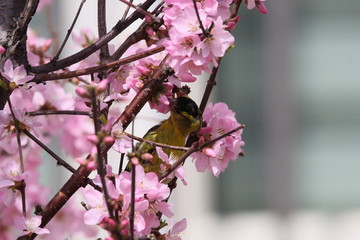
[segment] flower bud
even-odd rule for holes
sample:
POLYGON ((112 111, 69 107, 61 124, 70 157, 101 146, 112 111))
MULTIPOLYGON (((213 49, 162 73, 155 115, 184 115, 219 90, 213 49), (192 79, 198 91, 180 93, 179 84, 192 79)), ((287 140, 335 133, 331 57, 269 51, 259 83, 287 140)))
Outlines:
POLYGON ((216 156, 216 155, 215 151, 211 148, 207 147, 204 147, 202 150, 203 153, 208 156, 211 157, 215 158, 216 156))
POLYGON ((78 86, 75 90, 76 94, 81 97, 85 98, 89 98, 90 96, 88 91, 86 87, 87 86, 78 86))
POLYGON ((149 36, 155 35, 154 34, 154 30, 151 28, 147 28, 146 31, 149 36))
POLYGON ((261 3, 257 3, 256 6, 258 11, 263 14, 268 14, 268 11, 265 5, 266 4, 264 4, 260 2, 261 3))
POLYGON ((76 161, 77 162, 82 165, 85 165, 86 164, 86 160, 80 157, 75 159, 76 161))
POLYGON ((50 49, 52 43, 52 39, 47 39, 44 43, 40 48, 40 50, 44 53, 49 50, 49 47, 50 49))
POLYGON ((231 19, 227 22, 227 26, 226 29, 230 31, 232 31, 235 27, 237 23, 240 18, 240 16, 237 16, 231 19))
POLYGON ((145 21, 150 24, 152 23, 152 18, 151 17, 146 15, 145 17, 145 21))
POLYGON ((131 157, 131 161, 133 165, 138 165, 139 163, 139 159, 137 157, 133 157, 132 159, 131 157))
POLYGON ((99 140, 97 135, 91 134, 93 135, 89 135, 86 137, 88 141, 94 144, 100 143, 99 142, 99 140))
POLYGON ((0 55, 4 53, 6 51, 4 47, 0 45, 0 55))
POLYGON ((107 90, 109 82, 107 79, 105 79, 101 81, 100 82, 96 88, 95 92, 96 94, 97 95, 98 95, 103 92, 107 90))
POLYGON ((105 136, 103 140, 103 143, 108 144, 114 144, 115 140, 113 137, 109 136, 105 136))
POLYGON ((143 74, 148 74, 150 70, 148 70, 150 69, 144 66, 138 66, 135 68, 143 74))
POLYGON ((96 146, 93 146, 91 149, 91 150, 90 154, 91 158, 95 159, 97 154, 97 150, 96 146))
POLYGON ((91 171, 96 170, 97 169, 97 165, 96 161, 93 160, 89 161, 86 165, 88 170, 91 171))
POLYGON ((150 161, 153 159, 153 155, 149 153, 145 153, 141 155, 141 159, 145 160, 150 161))

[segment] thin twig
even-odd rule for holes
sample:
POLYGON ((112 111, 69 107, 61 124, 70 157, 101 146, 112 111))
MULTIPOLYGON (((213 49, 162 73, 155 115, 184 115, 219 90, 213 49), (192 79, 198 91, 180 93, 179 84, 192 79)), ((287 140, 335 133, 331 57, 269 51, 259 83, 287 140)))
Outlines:
POLYGON ((204 35, 204 36, 208 37, 209 35, 209 31, 205 29, 199 14, 199 12, 197 7, 196 0, 193 0, 194 7, 196 14, 196 15, 198 19, 200 28, 202 31, 204 35))
MULTIPOLYGON (((134 227, 135 209, 135 201, 136 175, 136 168, 130 156, 131 168, 131 205, 129 218, 130 222, 130 239, 133 240, 134 238, 134 227)), ((134 154, 135 150, 134 139, 132 139, 132 151, 134 154)), ((134 134, 134 121, 132 121, 132 128, 131 130, 133 136, 134 134)))
MULTIPOLYGON (((55 153, 43 143, 27 130, 25 129, 26 130, 21 131, 31 139, 43 149, 57 161, 57 165, 65 167, 68 170, 73 173, 76 172, 76 169, 75 169, 69 164, 55 153)), ((97 190, 101 191, 101 189, 89 179, 87 179, 88 183, 89 184, 97 190)))
POLYGON ((131 138, 141 142, 145 142, 151 145, 156 146, 163 148, 175 150, 186 151, 190 150, 189 149, 188 147, 184 147, 171 145, 160 143, 152 141, 142 138, 136 136, 126 132, 123 132, 121 133, 131 138))
MULTIPOLYGON (((44 73, 54 71, 65 68, 82 60, 94 53, 104 45, 113 39, 139 18, 143 15, 137 11, 136 11, 125 20, 123 21, 118 21, 116 25, 104 36, 86 48, 66 58, 55 61, 51 61, 48 63, 42 65, 36 66, 30 68, 30 72, 35 73, 44 73)), ((147 10, 156 0, 148 0, 140 6, 144 9, 147 10)))
MULTIPOLYGON (((128 13, 130 9, 130 5, 128 5, 125 10, 123 15, 122 20, 126 19, 128 13)), ((133 0, 128 1, 131 3, 133 3, 133 0)))
POLYGON ((240 125, 240 126, 218 137, 211 140, 200 146, 198 142, 196 142, 190 147, 188 151, 187 151, 166 171, 162 174, 160 175, 159 179, 160 181, 167 177, 170 174, 182 164, 186 159, 188 157, 193 153, 200 150, 205 147, 212 144, 217 141, 239 130, 244 128, 244 125, 240 125))
POLYGON ((27 130, 25 129, 24 128, 23 133, 26 135, 36 143, 42 148, 57 161, 57 165, 63 166, 64 167, 71 172, 74 173, 76 170, 64 160, 55 153, 43 143, 27 130))
POLYGON ((82 115, 87 116, 91 118, 92 118, 92 113, 87 111, 68 110, 67 110, 38 110, 40 111, 27 112, 26 114, 30 116, 48 115, 82 115))
POLYGON ((22 151, 20 135, 20 131, 19 126, 20 122, 16 119, 15 114, 13 110, 12 104, 9 96, 8 100, 9 108, 12 116, 13 122, 13 123, 15 127, 16 134, 18 147, 19 153, 20 165, 21 171, 23 174, 24 170, 24 164, 22 151))
MULTIPOLYGON (((20 131, 19 126, 20 122, 16 119, 13 109, 11 101, 9 96, 8 101, 8 102, 12 117, 15 128, 17 142, 19 155, 20 163, 20 168, 22 173, 24 173, 25 169, 24 166, 24 162, 22 149, 20 135, 20 131)), ((26 205, 25 186, 26 186, 25 183, 24 183, 20 190, 21 194, 22 202, 22 211, 25 218, 26 216, 26 205)))
POLYGON ((136 177, 136 168, 135 166, 130 159, 132 167, 131 165, 131 205, 129 218, 130 222, 130 239, 133 240, 134 240, 134 226, 135 208, 135 195, 136 177))
POLYGON ((246 126, 244 125, 240 125, 240 126, 232 130, 217 137, 211 140, 210 140, 202 145, 200 146, 198 150, 200 150, 205 147, 212 144, 221 139, 232 134, 233 133, 239 131, 239 130, 244 128, 246 126))
POLYGON ((118 174, 119 176, 122 171, 123 165, 125 154, 126 153, 121 153, 120 158, 119 168, 118 170, 118 174))
POLYGON ((193 153, 197 151, 198 151, 199 145, 198 141, 197 143, 196 141, 189 149, 189 150, 184 153, 174 164, 172 164, 170 168, 159 176, 159 182, 168 176, 183 163, 186 159, 188 157, 193 153))
MULTIPOLYGON (((215 67, 213 67, 212 72, 207 82, 207 84, 203 95, 199 109, 200 109, 201 113, 203 113, 210 97, 213 88, 216 84, 216 77, 218 72, 219 66, 215 67)), ((220 66, 221 59, 223 58, 218 58, 217 61, 220 66)))
POLYGON ((72 71, 58 73, 44 74, 39 74, 35 75, 35 78, 27 82, 32 82, 41 83, 41 82, 54 80, 65 79, 99 72, 100 71, 117 67, 124 65, 143 58, 160 52, 164 50, 165 48, 164 46, 160 46, 149 50, 144 51, 119 60, 104 64, 97 66, 91 67, 84 69, 72 71))
MULTIPOLYGON (((27 2, 26 0, 26 5, 22 14, 22 18, 20 22, 21 26, 19 28, 21 31, 17 37, 22 38, 24 37, 24 33, 26 36, 27 27, 30 22, 32 17, 36 11, 37 8, 39 3, 39 0, 28 0, 27 2)), ((14 42, 17 42, 17 40, 14 40, 14 42)))
POLYGON ((119 0, 122 2, 133 8, 137 11, 139 12, 145 16, 147 16, 151 18, 152 19, 156 19, 156 17, 155 17, 150 13, 143 9, 135 5, 131 2, 129 2, 125 0, 119 0))
POLYGON ((21 194, 22 210, 24 218, 25 216, 26 218, 26 193, 25 188, 26 190, 26 184, 24 180, 22 180, 21 187, 19 190, 21 194))
POLYGON ((237 0, 233 2, 233 6, 231 10, 231 18, 233 18, 237 16, 240 6, 242 2, 242 0, 237 0))
POLYGON ((64 40, 61 45, 60 48, 57 53, 50 62, 56 62, 58 59, 64 47, 68 40, 77 20, 79 16, 83 6, 86 1, 87 0, 82 0, 76 14, 70 27, 68 30, 64 40))
MULTIPOLYGON (((97 155, 98 173, 99 174, 103 190, 103 192, 106 204, 109 214, 110 218, 116 221, 114 217, 113 210, 113 209, 110 203, 111 200, 109 196, 105 179, 105 168, 102 156, 102 153, 100 143, 100 142, 96 144, 97 151, 97 155)), ((93 112, 94 120, 94 129, 96 136, 100 130, 100 126, 98 121, 95 120, 98 118, 98 108, 97 99, 95 93, 95 89, 93 88, 91 92, 92 112, 93 112)))
POLYGON ((111 58, 113 60, 119 59, 125 52, 130 46, 140 41, 145 38, 147 34, 146 32, 146 28, 147 24, 145 23, 144 23, 140 25, 137 30, 136 30, 128 37, 124 40, 124 41, 112 55, 111 58))

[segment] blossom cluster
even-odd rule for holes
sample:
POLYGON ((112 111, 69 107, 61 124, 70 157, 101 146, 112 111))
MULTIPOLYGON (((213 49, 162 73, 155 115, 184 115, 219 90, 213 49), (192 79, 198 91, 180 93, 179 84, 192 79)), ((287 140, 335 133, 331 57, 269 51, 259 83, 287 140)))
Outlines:
MULTIPOLYGON (((170 206, 166 201, 170 194, 170 190, 167 184, 159 182, 158 176, 154 172, 145 173, 144 168, 140 165, 136 165, 135 169, 136 175, 135 179, 134 210, 134 235, 138 237, 147 235, 151 233, 152 229, 156 229, 160 227, 160 221, 157 215, 162 214, 169 218, 173 216, 170 206)), ((125 171, 118 175, 108 172, 107 174, 112 176, 113 180, 107 180, 106 184, 112 204, 116 212, 117 220, 119 224, 118 228, 120 229, 123 236, 129 236, 129 221, 131 206, 131 189, 132 181, 130 172, 125 171)), ((85 191, 85 197, 88 205, 88 209, 84 215, 84 222, 89 225, 94 225, 98 224, 106 229, 111 229, 112 224, 103 194, 97 190, 92 188, 85 191)), ((99 176, 94 182, 99 183, 99 176)))
MULTIPOLYGON (((122 155, 132 151, 133 142, 117 121, 121 111, 117 103, 128 104, 152 77, 162 63, 169 68, 169 73, 148 102, 151 108, 163 113, 168 113, 171 109, 171 101, 179 95, 179 88, 185 92, 188 87, 182 84, 196 81, 198 76, 205 72, 210 73, 213 66, 217 67, 220 59, 233 45, 235 40, 231 32, 240 18, 232 16, 231 5, 239 1, 225 0, 207 0, 197 1, 187 0, 165 0, 155 19, 161 19, 160 26, 156 25, 154 19, 145 18, 146 38, 127 47, 121 57, 136 56, 162 47, 162 51, 105 71, 57 81, 36 82, 36 76, 28 72, 26 67, 4 56, 7 51, 6 47, 0 46, 0 57, 5 60, 0 63, 0 88, 6 82, 11 93, 8 102, 0 112, 0 228, 0 239, 13 239, 17 236, 33 234, 46 235, 47 239, 64 239, 70 235, 84 234, 89 237, 96 236, 95 224, 110 232, 109 236, 116 230, 126 239, 131 235, 130 230, 132 204, 134 200, 134 236, 139 237, 154 234, 168 240, 180 240, 180 234, 186 227, 187 223, 184 219, 172 225, 173 212, 170 205, 167 201, 171 192, 168 181, 177 178, 187 185, 183 164, 179 166, 162 179, 161 174, 169 170, 178 159, 166 154, 161 147, 156 146, 152 154, 156 155, 163 161, 158 172, 150 172, 137 162, 133 162, 134 168, 114 174, 108 165, 105 179, 97 175, 91 182, 99 188, 87 187, 83 192, 86 202, 85 210, 77 200, 71 199, 67 204, 46 227, 41 227, 41 212, 51 196, 49 187, 41 184, 39 169, 42 163, 42 154, 45 146, 56 149, 55 153, 66 157, 75 164, 85 166, 89 172, 100 169, 98 146, 104 143, 122 155), (97 104, 95 109, 99 112, 98 116, 94 116, 94 99, 97 104), (134 184, 131 170, 136 172, 134 184), (94 128, 98 123, 100 129, 95 133, 94 128), (108 197, 100 189, 107 189, 108 197), (166 222, 162 216, 172 220, 166 222), (131 190, 135 183, 135 193, 131 190), (105 180, 105 187, 100 183, 105 180)), ((194 160, 196 169, 201 172, 208 170, 216 177, 227 168, 229 162, 237 159, 244 145, 241 124, 237 122, 235 115, 224 102, 207 105, 203 114, 203 127, 197 132, 199 151, 191 155, 194 160), (212 141, 221 136, 217 141, 212 141), (239 129, 230 134, 235 129, 239 129)), ((40 66, 50 62, 54 40, 38 36, 36 32, 29 29, 27 35, 27 61, 32 66, 40 66)), ((104 63, 100 51, 96 51, 88 57, 68 67, 53 74, 86 69, 104 63)), ((85 49, 98 40, 97 36, 89 29, 85 28, 80 30, 74 30, 72 34, 73 41, 78 48, 85 49)), ((246 0, 248 9, 256 8, 262 13, 267 13, 263 0, 246 0)), ((121 44, 116 42, 108 45, 110 57, 114 54, 121 44)), ((50 4, 52 0, 41 0, 38 11, 50 4)), ((152 155, 146 157, 151 161, 152 155)))
MULTIPOLYGON (((203 148, 201 152, 197 152, 192 155, 194 159, 197 170, 201 172, 207 170, 208 170, 217 176, 227 168, 230 160, 235 161, 242 152, 242 148, 245 144, 241 137, 243 129, 242 128, 237 131, 220 139, 211 145, 203 148)), ((205 143, 241 126, 237 121, 235 117, 235 113, 229 109, 225 103, 218 103, 214 104, 209 104, 203 114, 203 119, 207 124, 207 126, 202 128, 199 132, 201 142, 205 143)))
POLYGON ((226 22, 229 20, 230 14, 229 6, 232 1, 223 1, 209 0, 200 2, 196 2, 196 10, 192 0, 179 1, 169 0, 165 2, 169 5, 164 11, 164 21, 165 25, 168 29, 169 37, 164 43, 168 52, 171 57, 168 64, 174 69, 177 77, 184 82, 191 82, 197 79, 192 75, 200 75, 202 71, 210 72, 210 63, 217 67, 217 57, 222 57, 227 49, 234 43, 234 38, 228 30, 226 22))

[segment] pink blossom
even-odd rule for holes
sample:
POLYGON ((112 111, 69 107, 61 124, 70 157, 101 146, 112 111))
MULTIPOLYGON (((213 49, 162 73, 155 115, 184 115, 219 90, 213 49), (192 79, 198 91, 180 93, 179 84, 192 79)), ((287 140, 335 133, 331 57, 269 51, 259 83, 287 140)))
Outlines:
POLYGON ((96 38, 93 32, 90 28, 83 28, 80 30, 74 29, 71 36, 72 36, 72 39, 75 44, 79 45, 84 48, 90 45, 94 42, 96 38))
MULTIPOLYGON (((13 109, 14 114, 17 121, 21 122, 21 127, 19 128, 23 129, 32 130, 36 136, 40 135, 38 128, 43 125, 35 119, 26 115, 26 111, 23 109, 13 109)), ((15 126, 13 121, 13 117, 4 110, 0 110, 0 139, 5 138, 3 137, 8 136, 15 132, 15 126)))
MULTIPOLYGON (((170 191, 169 187, 165 184, 160 183, 156 174, 151 172, 145 174, 143 167, 140 165, 136 165, 136 177, 135 204, 135 208, 137 213, 140 213, 135 216, 138 218, 138 222, 135 224, 138 224, 137 229, 139 235, 145 235, 150 233, 151 228, 155 228, 159 226, 160 222, 156 219, 156 215, 158 210, 167 216, 172 216, 172 211, 171 213, 170 207, 167 203, 163 202, 169 195, 170 191)), ((123 196, 124 201, 123 210, 127 210, 130 205, 131 195, 131 174, 128 172, 122 172, 116 182, 116 187, 123 196)))
POLYGON ((157 96, 153 97, 149 103, 151 109, 155 109, 159 112, 164 114, 169 112, 170 110, 170 103, 169 98, 170 100, 173 96, 172 90, 174 85, 171 83, 163 83, 162 86, 162 94, 158 94, 157 96))
POLYGON ((96 226, 92 226, 84 224, 83 215, 83 209, 79 208, 79 204, 78 199, 71 198, 66 204, 66 207, 64 207, 55 215, 54 219, 47 224, 47 228, 50 230, 50 234, 46 236, 46 239, 56 240, 73 239, 84 239, 79 235, 84 235, 88 238, 85 239, 96 239, 96 234, 98 230, 96 226), (63 230, 66 229, 66 231, 63 230))
POLYGON ((28 176, 28 172, 22 172, 20 165, 20 164, 14 161, 9 161, 8 163, 1 167, 1 169, 4 175, 0 175, 0 188, 11 186, 15 185, 15 183, 23 180, 28 176))
POLYGON ((36 216, 29 218, 19 217, 15 217, 14 222, 15 225, 17 229, 18 229, 24 232, 23 233, 22 235, 25 235, 30 233, 34 233, 40 235, 44 234, 48 234, 50 233, 48 229, 38 227, 40 226, 42 217, 40 216, 36 216))
POLYGON ((103 79, 103 80, 99 82, 95 89, 96 96, 97 95, 98 95, 107 90, 109 84, 109 80, 105 79, 103 79))
POLYGON ((234 38, 229 31, 224 30, 225 26, 224 24, 223 26, 223 21, 219 16, 216 21, 213 22, 214 26, 211 30, 210 35, 211 33, 211 37, 206 38, 198 45, 199 51, 200 49, 204 58, 208 57, 210 54, 215 57, 221 57, 224 55, 226 50, 234 43, 234 38))
MULTIPOLYGON (((27 35, 28 39, 27 40, 27 54, 29 62, 32 66, 35 66, 49 62, 49 57, 46 53, 50 48, 52 43, 52 39, 39 37, 39 34, 30 28, 28 28, 27 35)), ((39 10, 42 1, 40 1, 38 9, 39 10)), ((44 1, 48 1, 50 0, 46 0, 44 1)))
POLYGON ((108 216, 108 213, 104 198, 102 193, 94 189, 88 189, 85 193, 85 198, 87 202, 90 207, 90 209, 85 212, 84 216, 84 220, 85 224, 90 225, 95 225, 100 223, 104 218, 108 216))
POLYGON ((187 226, 187 222, 185 218, 180 221, 174 224, 172 227, 170 225, 170 229, 165 236, 165 239, 168 240, 181 240, 181 237, 179 235, 185 230, 187 226))
POLYGON ((15 129, 15 126, 11 127, 12 125, 12 118, 10 114, 6 111, 4 110, 0 110, 0 139, 4 138, 5 135, 8 135, 12 133, 15 129))
POLYGON ((113 138, 114 136, 115 142, 112 147, 114 150, 120 153, 126 153, 132 146, 132 142, 131 138, 124 134, 123 133, 123 129, 121 126, 121 124, 118 124, 118 128, 117 126, 113 131, 112 134, 113 138))
POLYGON ((104 99, 105 103, 111 100, 122 100, 127 98, 133 94, 129 94, 129 89, 128 89, 126 84, 126 80, 130 73, 132 69, 130 65, 123 65, 115 72, 113 72, 108 75, 107 80, 108 80, 110 85, 109 89, 110 93, 109 96, 104 99))
MULTIPOLYGON (((204 148, 202 152, 197 152, 192 155, 195 161, 195 165, 198 171, 203 171, 208 170, 217 176, 227 168, 230 160, 235 161, 240 153, 242 152, 242 147, 244 143, 241 138, 242 130, 242 129, 217 141, 211 146, 204 148)), ((235 113, 229 109, 225 103, 218 103, 216 104, 209 104, 204 111, 203 118, 207 123, 207 127, 201 129, 199 133, 201 135, 201 139, 203 143, 215 138, 240 126, 235 117, 235 113)))
MULTIPOLYGON (((164 164, 161 165, 161 169, 164 171, 168 169, 170 166, 176 162, 176 159, 169 157, 160 147, 156 147, 156 151, 159 157, 159 158, 163 160, 164 164)), ((173 173, 170 174, 168 178, 170 178, 170 179, 174 177, 174 175, 180 179, 183 183, 185 185, 187 185, 187 183, 184 178, 185 174, 184 166, 182 165, 179 166, 179 167, 175 169, 173 173)))
POLYGON ((168 59, 168 63, 174 70, 176 75, 180 81, 187 82, 192 82, 197 79, 192 75, 200 75, 203 71, 210 72, 209 68, 210 64, 217 66, 216 58, 224 55, 226 50, 234 43, 234 37, 226 30, 229 26, 223 22, 230 16, 228 7, 227 9, 228 13, 217 14, 217 7, 225 8, 229 6, 230 2, 226 1, 219 3, 213 0, 207 0, 197 3, 199 15, 204 28, 210 32, 206 34, 200 27, 200 24, 195 12, 192 1, 187 0, 185 1, 166 1, 169 6, 164 11, 164 20, 169 29, 169 38, 164 41, 165 48, 171 57, 168 59))
POLYGON ((2 202, 5 206, 9 206, 13 205, 19 193, 15 188, 19 185, 22 180, 26 180, 24 179, 29 176, 29 172, 22 172, 21 168, 19 164, 12 160, 10 160, 5 164, 1 167, 0 178, 0 191, 4 191, 2 202))
POLYGON ((39 37, 37 33, 31 29, 29 29, 28 32, 27 48, 32 52, 35 54, 39 54, 37 55, 43 54, 50 49, 52 43, 52 39, 39 37))
POLYGON ((96 159, 97 153, 97 148, 95 146, 91 148, 91 150, 90 157, 84 158, 76 158, 75 160, 79 163, 87 167, 88 170, 92 171, 96 169, 97 169, 97 163, 96 159))
POLYGON ((28 75, 24 67, 24 65, 21 65, 14 68, 12 62, 9 58, 5 63, 4 67, 4 71, 1 71, 1 73, 5 78, 11 82, 13 82, 18 85, 26 83, 26 82, 31 80, 35 77, 34 76, 28 75))
POLYGON ((195 49, 195 48, 200 42, 201 41, 199 36, 195 34, 188 34, 183 32, 179 32, 176 28, 171 28, 169 31, 169 35, 170 39, 168 39, 165 43, 166 48, 169 53, 173 56, 179 56, 190 57, 195 49))

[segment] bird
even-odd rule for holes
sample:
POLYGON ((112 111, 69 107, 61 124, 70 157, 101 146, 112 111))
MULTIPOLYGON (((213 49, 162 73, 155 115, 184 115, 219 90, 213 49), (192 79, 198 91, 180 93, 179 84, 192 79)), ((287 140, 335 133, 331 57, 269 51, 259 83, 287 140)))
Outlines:
MULTIPOLYGON (((170 114, 169 118, 161 122, 161 123, 150 128, 143 138, 150 141, 175 146, 185 146, 186 140, 190 133, 195 132, 200 129, 202 124, 201 115, 202 115, 196 103, 190 98, 186 96, 181 96, 170 100, 170 114)), ((161 173, 161 165, 163 162, 156 153, 156 148, 151 144, 144 142, 139 142, 134 150, 140 154, 149 153, 153 155, 152 161, 139 159, 139 163, 143 166, 145 173, 152 172, 156 173, 159 177, 161 173)), ((170 158, 177 159, 185 152, 181 150, 175 150, 167 148, 163 148, 163 150, 170 158)), ((129 172, 131 168, 131 162, 129 162, 126 168, 129 172)))

